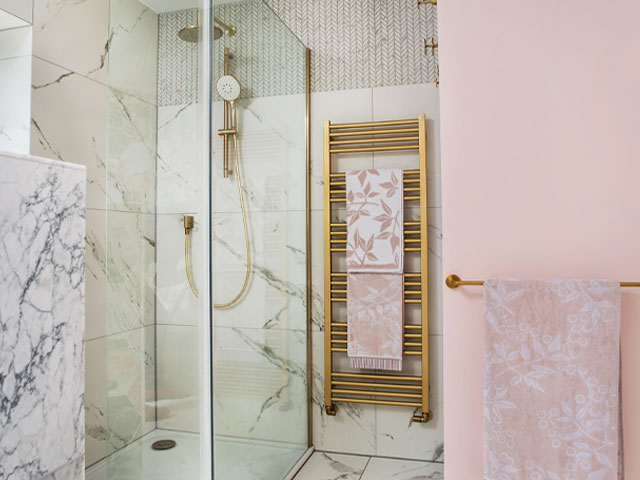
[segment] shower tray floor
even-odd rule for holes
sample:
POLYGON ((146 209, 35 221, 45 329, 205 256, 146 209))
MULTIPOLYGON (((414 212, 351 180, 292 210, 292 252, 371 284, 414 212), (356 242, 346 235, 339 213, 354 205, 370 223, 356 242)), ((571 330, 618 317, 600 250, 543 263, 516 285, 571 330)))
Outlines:
MULTIPOLYGON (((87 469, 85 480, 200 480, 199 468, 200 456, 200 442, 197 434, 163 430, 154 430, 130 445, 87 469), (176 448, 163 451, 156 451, 151 448, 152 443, 162 439, 171 439, 177 442, 176 448)), ((304 446, 242 440, 224 437, 216 439, 214 448, 216 471, 215 480, 271 480, 283 478, 308 448, 304 446)))

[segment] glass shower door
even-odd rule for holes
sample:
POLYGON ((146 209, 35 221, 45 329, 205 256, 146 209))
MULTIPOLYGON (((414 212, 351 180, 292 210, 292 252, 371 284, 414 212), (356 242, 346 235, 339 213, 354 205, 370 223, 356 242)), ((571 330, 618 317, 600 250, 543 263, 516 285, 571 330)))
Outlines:
POLYGON ((106 478, 121 480, 139 479, 194 480, 211 477, 210 367, 211 363, 209 255, 210 128, 210 12, 205 1, 110 0, 110 29, 108 91, 107 202, 106 233, 107 345, 106 478), (187 247, 191 258, 187 262, 187 247))
POLYGON ((219 306, 214 309, 214 458, 216 480, 283 479, 308 448, 307 336, 306 159, 306 48, 263 1, 251 0, 214 5, 218 34, 214 33, 214 92, 213 115, 212 218, 213 300, 219 306), (247 277, 247 265, 249 269, 247 288, 238 301, 227 307, 220 306, 230 302, 240 293, 247 277), (240 199, 236 166, 236 148, 242 191, 243 209, 240 199), (248 258, 243 217, 247 219, 250 258, 248 258))

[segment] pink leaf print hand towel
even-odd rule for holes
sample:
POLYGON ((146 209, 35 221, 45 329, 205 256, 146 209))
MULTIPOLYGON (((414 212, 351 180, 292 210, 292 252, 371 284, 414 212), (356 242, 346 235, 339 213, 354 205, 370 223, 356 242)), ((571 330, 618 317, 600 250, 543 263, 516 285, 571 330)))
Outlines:
POLYGON ((360 272, 403 273, 403 173, 401 169, 350 170, 346 175, 347 197, 347 268, 350 273, 360 272))
POLYGON ((350 367, 355 368, 392 370, 397 371, 402 370, 404 293, 403 256, 403 174, 401 169, 373 170, 348 171, 346 175, 347 207, 347 282, 348 354, 350 367))
POLYGON ((619 383, 620 285, 615 281, 542 281, 488 280, 484 288, 485 340, 484 367, 484 480, 617 480, 623 478, 619 383))

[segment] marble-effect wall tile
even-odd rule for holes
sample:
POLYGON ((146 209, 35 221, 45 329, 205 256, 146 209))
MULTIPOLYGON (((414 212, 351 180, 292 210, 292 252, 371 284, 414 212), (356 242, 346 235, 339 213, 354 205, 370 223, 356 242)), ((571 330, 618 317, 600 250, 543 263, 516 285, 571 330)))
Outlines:
MULTIPOLYGON (((243 300, 231 309, 215 311, 215 325, 244 328, 302 330, 306 328, 306 275, 305 212, 248 212, 248 219, 251 238, 252 268, 249 286, 243 300)), ((224 214, 218 213, 213 215, 213 259, 214 265, 213 294, 215 303, 228 302, 237 295, 243 284, 246 273, 246 251, 241 213, 224 214)))
POLYGON ((143 3, 136 0, 110 0, 109 5, 110 12, 109 33, 109 70, 108 79, 110 87, 154 105, 157 105, 158 27, 158 15, 143 3))
POLYGON ((154 213, 156 208, 157 121, 157 106, 109 87, 108 96, 108 110, 107 139, 108 143, 107 196, 107 206, 109 210, 154 213))
MULTIPOLYGON (((248 99, 237 101, 237 112, 239 135, 240 167, 243 178, 245 200, 248 210, 258 212, 304 210, 306 187, 305 99, 304 95, 283 95, 283 96, 248 99)), ((213 145, 213 212, 232 212, 237 210, 239 204, 235 173, 229 178, 223 178, 223 141, 221 137, 215 137, 213 145)), ((214 112, 218 112, 213 119, 213 131, 223 128, 222 102, 214 102, 213 106, 214 112)), ((235 171, 235 158, 233 145, 230 140, 229 147, 230 168, 235 171)))
POLYGON ((156 246, 155 231, 155 215, 110 211, 107 214, 107 323, 106 327, 108 335, 124 332, 153 324, 155 320, 155 250, 156 246))
POLYGON ((307 404, 306 399, 306 335, 305 331, 251 329, 220 327, 214 327, 214 379, 215 432, 217 436, 236 437, 247 439, 280 442, 291 444, 306 445, 307 437, 305 428, 290 428, 306 419, 307 404))
POLYGON ((0 194, 0 302, 2 310, 0 326, 0 423, 2 430, 0 437, 0 478, 40 478, 83 456, 84 452, 84 423, 83 406, 84 384, 84 320, 85 180, 84 168, 28 157, 12 157, 1 155, 0 169, 3 173, 0 194))
POLYGON ((202 175, 200 161, 201 157, 199 133, 199 123, 201 119, 201 106, 195 103, 181 105, 158 107, 157 192, 157 213, 196 213, 200 207, 199 184, 202 175))
POLYGON ((31 149, 32 154, 87 166, 87 208, 105 209, 106 177, 106 100, 107 88, 99 83, 34 57, 32 70, 31 149))
POLYGON ((88 78, 95 79, 103 84, 107 83, 107 54, 109 47, 107 30, 109 18, 108 3, 103 0, 84 0, 79 2, 74 0, 33 0, 33 55, 88 78))
POLYGON ((159 353, 157 360, 157 420, 158 428, 162 429, 192 432, 200 432, 199 417, 200 410, 199 395, 200 383, 199 354, 200 330, 198 326, 170 325, 157 325, 157 349, 159 353))
POLYGON ((108 383, 107 370, 107 356, 106 351, 107 339, 103 337, 97 339, 86 341, 85 346, 86 369, 85 376, 85 395, 84 406, 86 433, 86 439, 85 443, 86 449, 85 455, 86 465, 90 466, 107 456, 107 387, 108 383))
POLYGON ((0 150, 8 152, 29 153, 30 137, 31 83, 31 48, 32 26, 0 31, 0 150))
MULTIPOLYGON (((158 236, 157 234, 156 263, 157 272, 156 289, 156 324, 181 325, 198 326, 201 320, 201 303, 192 291, 187 279, 185 264, 185 243, 184 216, 180 214, 160 214, 156 216, 158 236)), ((196 215, 195 219, 196 225, 190 235, 190 246, 192 254, 191 263, 191 270, 196 289, 201 290, 205 288, 204 276, 207 267, 200 259, 203 235, 202 226, 203 219, 196 215)))
POLYGON ((155 334, 154 328, 150 326, 108 336, 107 341, 107 373, 108 377, 107 398, 107 453, 109 454, 135 441, 155 428, 155 334))

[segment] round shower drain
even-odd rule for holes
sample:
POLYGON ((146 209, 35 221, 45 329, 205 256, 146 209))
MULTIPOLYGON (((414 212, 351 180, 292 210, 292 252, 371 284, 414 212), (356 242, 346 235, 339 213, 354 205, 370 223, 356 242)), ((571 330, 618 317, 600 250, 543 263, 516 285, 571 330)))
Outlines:
POLYGON ((157 441, 152 444, 152 449, 157 450, 168 450, 173 448, 176 446, 176 442, 174 440, 166 439, 165 440, 161 440, 157 441))

